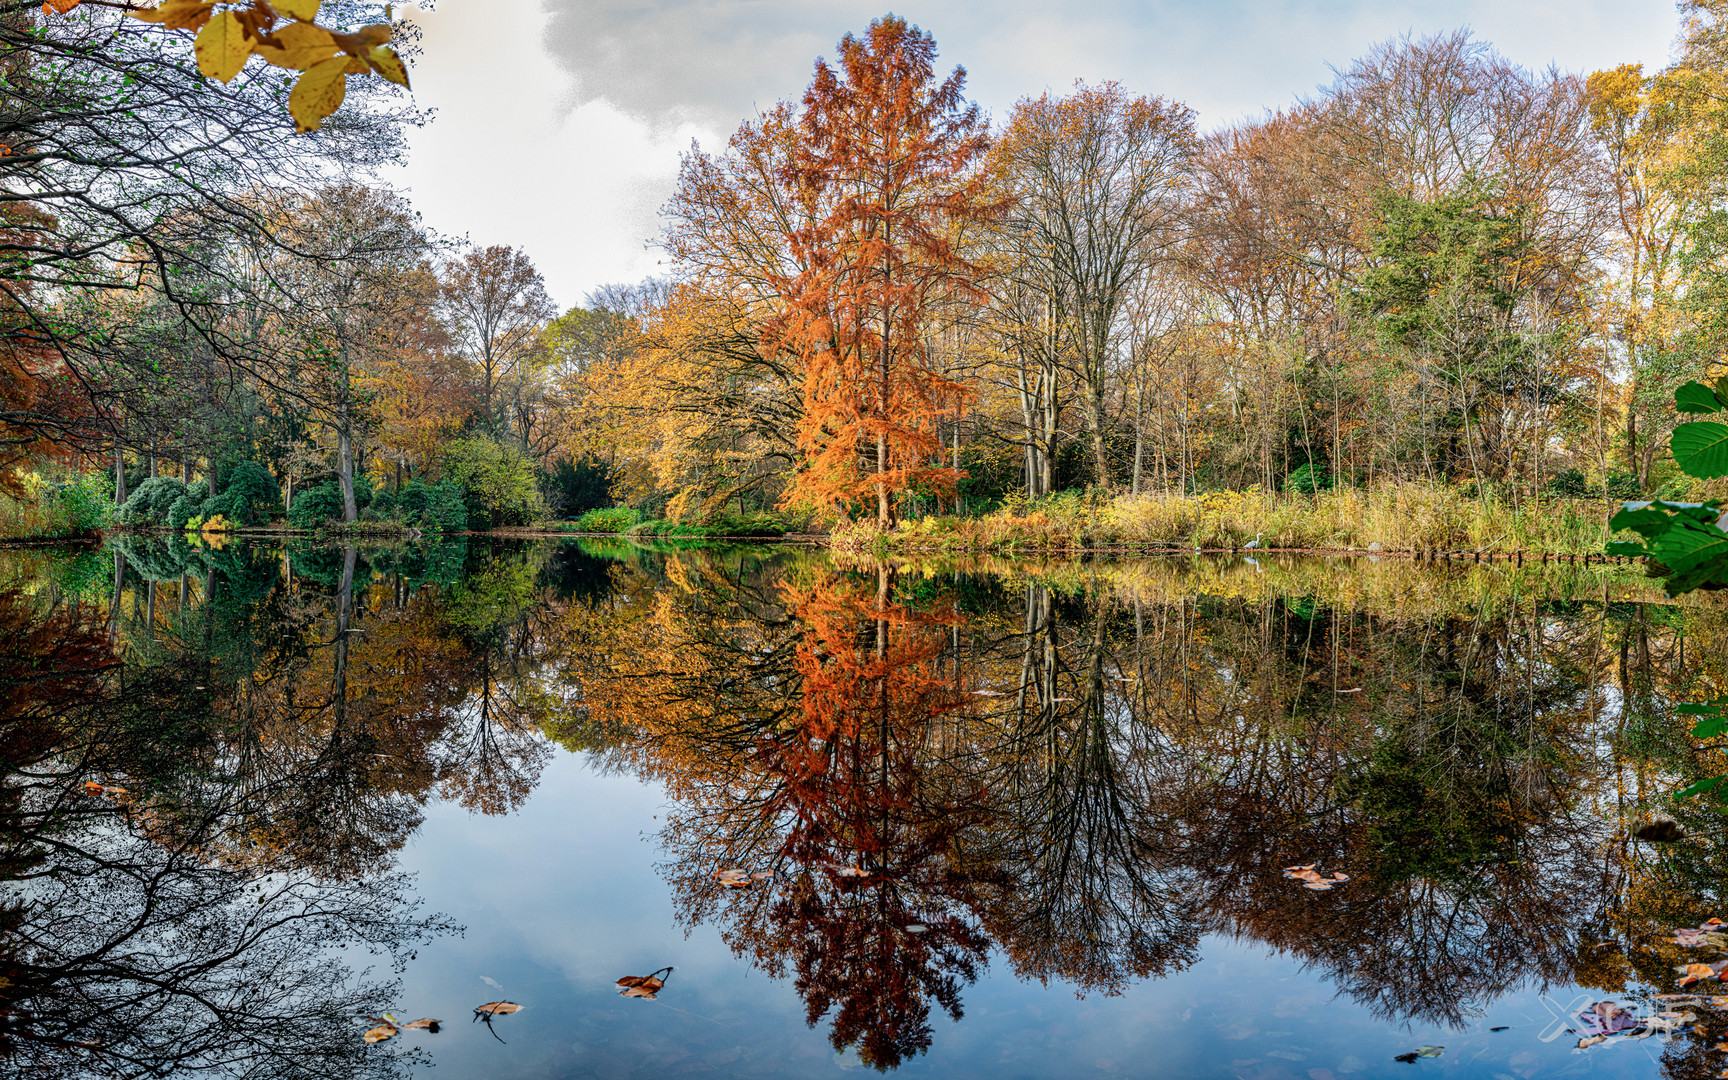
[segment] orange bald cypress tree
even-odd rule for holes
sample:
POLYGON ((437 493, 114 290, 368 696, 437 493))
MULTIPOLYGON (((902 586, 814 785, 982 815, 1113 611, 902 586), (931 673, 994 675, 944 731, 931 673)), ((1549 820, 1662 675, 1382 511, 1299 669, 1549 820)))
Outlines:
POLYGON ((872 23, 862 39, 849 35, 841 41, 835 67, 819 60, 780 179, 803 193, 815 213, 789 236, 796 276, 779 274, 773 284, 785 307, 766 329, 767 345, 797 357, 803 376, 804 409, 797 438, 803 461, 785 500, 822 508, 874 499, 879 525, 893 523, 893 492, 914 484, 951 490, 959 471, 930 464, 940 449, 939 421, 963 410, 965 388, 934 370, 924 339, 932 306, 944 298, 980 299, 980 270, 960 253, 954 240, 961 227, 998 211, 974 165, 988 147, 986 124, 976 105, 963 100, 963 68, 937 84, 934 37, 891 15, 872 23))

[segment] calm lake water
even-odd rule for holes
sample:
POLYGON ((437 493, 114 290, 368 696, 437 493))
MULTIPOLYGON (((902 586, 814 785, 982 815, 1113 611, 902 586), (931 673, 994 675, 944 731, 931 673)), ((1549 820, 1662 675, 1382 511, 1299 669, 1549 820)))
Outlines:
POLYGON ((1678 703, 1728 693, 1728 610, 1715 596, 1670 603, 1639 576, 1572 569, 1422 568, 1400 560, 838 564, 821 554, 778 548, 657 551, 588 542, 282 549, 127 538, 99 550, 0 553, 0 747, 0 1072, 23 1076, 542 1077, 824 1076, 873 1069, 946 1077, 1148 1076, 1312 1080, 1412 1075, 1707 1077, 1728 1066, 1728 1007, 1673 1001, 1679 965, 1728 957, 1728 941, 1681 948, 1672 929, 1728 914, 1721 840, 1634 841, 1631 830, 1669 816, 1695 834, 1719 827, 1710 806, 1668 795, 1728 763, 1692 738, 1678 703), (1628 1009, 1612 1037, 1581 1049, 1593 1004, 1628 1009), (382 1014, 444 1023, 366 1044, 382 1014), (1300 864, 1349 879, 1319 890, 1282 872, 1300 864), (620 996, 617 980, 659 974, 653 998, 620 996), (494 1001, 522 1007, 479 1024, 474 1007, 494 1001))

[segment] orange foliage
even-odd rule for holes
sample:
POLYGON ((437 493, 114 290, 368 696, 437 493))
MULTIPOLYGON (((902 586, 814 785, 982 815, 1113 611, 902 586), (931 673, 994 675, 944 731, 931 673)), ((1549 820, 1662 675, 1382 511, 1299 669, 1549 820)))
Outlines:
POLYGON ((933 86, 934 39, 896 17, 873 22, 862 40, 849 35, 840 42, 838 70, 819 60, 781 176, 818 208, 811 220, 788 236, 797 274, 771 269, 770 276, 786 306, 766 327, 764 341, 799 358, 804 380, 804 409, 797 436, 804 463, 784 501, 831 508, 875 494, 879 522, 892 521, 891 492, 916 484, 951 489, 959 472, 927 465, 940 446, 937 422, 960 413, 968 391, 932 368, 924 338, 930 305, 944 296, 982 297, 976 283, 982 272, 956 250, 952 228, 998 211, 973 163, 987 148, 986 124, 976 106, 962 102, 962 70, 933 86))

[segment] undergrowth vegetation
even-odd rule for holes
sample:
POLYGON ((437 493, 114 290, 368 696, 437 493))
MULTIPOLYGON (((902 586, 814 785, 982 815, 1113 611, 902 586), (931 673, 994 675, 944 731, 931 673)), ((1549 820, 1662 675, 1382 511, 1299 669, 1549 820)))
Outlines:
POLYGON ((1188 496, 1110 496, 1101 492, 1062 492, 1039 500, 1007 499, 1000 509, 979 517, 933 515, 901 522, 890 531, 879 530, 870 522, 835 528, 831 543, 839 550, 1069 550, 1117 547, 1234 549, 1258 540, 1257 547, 1328 550, 1443 551, 1598 553, 1609 534, 1605 523, 1613 508, 1597 500, 1555 499, 1514 503, 1490 493, 1415 483, 1389 483, 1369 491, 1350 488, 1304 495, 1225 491, 1188 496))
POLYGON ((94 534, 109 524, 112 515, 111 490, 105 477, 100 474, 86 474, 60 482, 48 481, 35 472, 17 474, 19 489, 17 494, 0 493, 0 536, 10 539, 36 540, 45 539, 67 539, 94 534))

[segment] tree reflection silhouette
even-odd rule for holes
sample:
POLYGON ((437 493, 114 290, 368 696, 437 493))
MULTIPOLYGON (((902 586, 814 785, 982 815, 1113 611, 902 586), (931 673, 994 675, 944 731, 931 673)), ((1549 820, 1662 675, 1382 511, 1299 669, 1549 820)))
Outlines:
POLYGON ((390 985, 356 979, 334 950, 360 947, 400 961, 419 942, 448 928, 438 920, 416 918, 402 878, 386 875, 335 884, 302 872, 262 874, 205 858, 208 839, 227 830, 246 793, 237 787, 188 805, 142 770, 170 760, 152 740, 174 734, 174 724, 155 727, 157 697, 122 679, 103 613, 79 607, 42 609, 13 592, 0 592, 0 862, 7 899, 0 922, 0 1044, 10 1076, 157 1075, 185 1071, 300 1077, 400 1075, 406 1062, 396 1055, 368 1054, 352 1034, 351 1018, 388 1000, 390 985))
MULTIPOLYGON (((1636 929, 1625 904, 1670 861, 1632 862, 1625 822, 1647 812, 1646 796, 1625 797, 1629 779, 1659 793, 1647 754, 1691 755, 1676 725, 1617 758, 1602 749, 1626 724, 1611 694, 1617 627, 1649 610, 1497 598, 1394 612, 1274 593, 1247 600, 1096 579, 1059 590, 1033 577, 1014 596, 998 580, 907 576, 888 567, 720 575, 706 556, 690 555, 675 573, 617 569, 617 607, 574 630, 590 651, 565 671, 591 731, 611 732, 610 761, 662 779, 678 804, 661 836, 682 918, 715 921, 733 947, 773 974, 792 977, 813 1024, 828 1016, 834 1043, 885 1069, 928 1047, 930 1002, 958 1017, 961 993, 997 945, 1019 975, 1109 994, 1193 964, 1205 933, 1242 935, 1295 955, 1377 1015, 1399 1022, 1462 1024, 1504 993, 1631 969, 1609 963, 1658 917, 1647 910, 1636 929), (1281 876, 1281 867, 1315 861, 1353 876, 1347 886, 1315 893, 1281 876), (752 889, 726 889, 711 876, 723 867, 778 870, 777 878, 752 889)), ((1686 682, 1684 674, 1637 675, 1639 653, 1677 654, 1646 643, 1619 650, 1623 680, 1686 682)), ((1704 880, 1695 875, 1662 917, 1677 919, 1704 880)), ((1662 966, 1637 960, 1660 986, 1662 966)))

